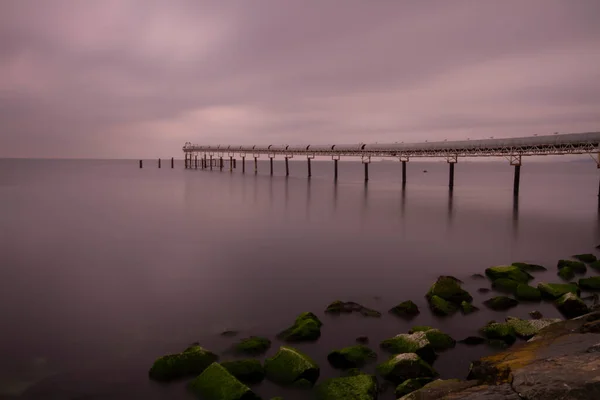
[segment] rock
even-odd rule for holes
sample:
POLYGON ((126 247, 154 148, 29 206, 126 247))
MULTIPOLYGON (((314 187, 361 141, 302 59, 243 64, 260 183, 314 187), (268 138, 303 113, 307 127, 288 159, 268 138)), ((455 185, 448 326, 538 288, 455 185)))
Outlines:
POLYGON ((594 276, 596 277, 592 277, 579 279, 579 286, 581 289, 588 290, 600 290, 600 276, 594 276))
POLYGON ((417 378, 409 379, 405 381, 396 387, 395 393, 396 397, 404 396, 412 392, 421 388, 425 385, 431 382, 434 378, 427 377, 425 378, 417 378))
POLYGON ((316 386, 315 391, 317 400, 333 400, 344 399, 367 400, 376 400, 378 392, 377 381, 373 375, 361 374, 350 377, 332 378, 324 381, 316 386))
POLYGON ((573 293, 577 295, 579 294, 579 289, 577 285, 573 284, 547 283, 541 283, 536 287, 541 291, 542 297, 550 299, 556 299, 567 293, 573 293))
POLYGON ((427 299, 431 301, 434 296, 438 297, 452 303, 459 304, 463 301, 472 302, 473 299, 471 295, 460 286, 461 281, 453 277, 447 276, 440 276, 437 280, 431 287, 426 295, 427 299))
POLYGON ((445 300, 438 296, 434 295, 429 300, 429 305, 431 310, 435 315, 442 316, 448 316, 454 314, 457 310, 457 306, 450 302, 445 300))
POLYGON ((530 315, 532 319, 540 319, 544 316, 543 315, 540 311, 535 310, 530 312, 529 311, 529 316, 530 315))
POLYGON ((558 269, 569 267, 575 272, 580 273, 585 273, 587 269, 584 263, 583 262, 568 260, 559 260, 557 265, 558 269))
POLYGON ((599 303, 600 299, 599 295, 597 293, 593 293, 593 294, 582 298, 582 300, 592 302, 592 305, 596 305, 599 303))
POLYGON ((437 372, 427 363, 414 353, 405 353, 393 356, 388 360, 378 365, 377 370, 380 375, 386 379, 397 384, 403 383, 406 379, 425 377, 433 377, 437 376, 437 372))
POLYGON ((511 279, 502 278, 498 278, 500 279, 497 279, 492 282, 492 286, 495 290, 502 291, 510 293, 514 293, 520 282, 515 281, 511 279))
POLYGON ((590 267, 597 270, 600 270, 600 260, 594 262, 589 264, 590 267))
POLYGON ((488 339, 490 340, 486 340, 486 345, 492 348, 496 349, 500 349, 502 350, 508 348, 513 343, 508 343, 502 340, 498 339, 488 339))
POLYGON ((516 341, 516 333, 513 327, 506 323, 501 323, 491 322, 484 326, 480 331, 482 335, 486 338, 490 340, 499 340, 510 345, 516 341))
POLYGON ((416 325, 411 328, 408 333, 410 334, 418 332, 425 332, 435 328, 430 326, 418 325, 416 325))
POLYGON ((424 332, 427 338, 435 351, 440 351, 455 347, 456 341, 449 335, 443 332, 438 329, 431 329, 424 332))
POLYGON ((243 383, 252 384, 260 382, 264 379, 265 375, 264 369, 259 361, 254 359, 247 359, 245 360, 241 360, 222 362, 221 365, 231 374, 243 383))
POLYGON ((478 383, 474 381, 462 381, 458 379, 450 379, 446 380, 436 380, 429 383, 417 390, 400 398, 399 400, 425 400, 448 399, 461 399, 464 397, 454 397, 453 394, 458 393, 478 385, 478 383))
POLYGON ((295 341, 313 341, 319 338, 321 333, 320 329, 323 323, 312 313, 308 312, 305 312, 300 314, 295 321, 294 325, 283 331, 277 335, 279 339, 292 342, 295 341))
POLYGON ((217 355, 205 349, 198 345, 193 345, 181 353, 162 356, 155 361, 149 372, 149 377, 154 380, 166 381, 183 377, 197 375, 201 373, 210 365, 218 359, 217 355))
POLYGON ((409 353, 415 353, 424 360, 432 363, 436 356, 432 345, 427 338, 426 332, 416 332, 412 334, 399 334, 389 339, 384 340, 380 343, 380 347, 394 354, 409 353))
POLYGON ((542 329, 554 323, 562 321, 559 319, 548 319, 526 320, 514 317, 506 317, 506 323, 513 328, 517 336, 527 339, 532 337, 536 334, 542 329))
POLYGON ((533 277, 527 272, 513 265, 508 266, 499 266, 487 268, 485 272, 488 277, 494 281, 501 278, 508 279, 522 283, 526 283, 530 281, 533 277))
POLYGON ((487 300, 482 303, 492 310, 499 311, 506 310, 518 306, 518 301, 514 299, 508 297, 502 296, 498 296, 487 300))
POLYGON ((419 314, 419 310, 417 306, 413 301, 407 300, 390 309, 390 313, 403 317, 413 317, 419 314))
POLYGON ((238 331, 230 330, 226 330, 221 333, 220 336, 227 337, 232 337, 237 336, 239 332, 238 331))
POLYGON ((586 254, 581 254, 573 255, 573 259, 574 258, 585 263, 592 263, 596 261, 597 261, 597 259, 595 255, 588 253, 586 254))
POLYGON ((336 368, 345 369, 359 367, 363 366, 369 361, 376 359, 376 353, 366 346, 360 345, 356 346, 347 347, 339 350, 335 350, 330 353, 327 358, 331 365, 336 368))
POLYGON ((546 271, 548 269, 543 266, 535 264, 532 264, 520 262, 514 262, 516 263, 512 263, 512 265, 517 267, 522 270, 528 272, 542 271, 546 271))
POLYGON ((343 376, 355 376, 359 375, 364 374, 359 368, 351 368, 343 371, 343 376))
POLYGON ((528 301, 540 301, 542 296, 540 290, 527 284, 519 284, 516 289, 515 293, 515 297, 519 300, 528 301))
POLYGON ((556 305, 560 312, 567 318, 574 318, 585 314, 589 312, 587 305, 576 295, 572 293, 566 293, 556 301, 556 305))
POLYGON ((489 288, 479 288, 477 291, 480 293, 487 293, 491 291, 489 288))
POLYGON ((252 356, 263 354, 269 349, 271 345, 271 341, 269 339, 261 337, 251 336, 251 337, 243 339, 238 343, 234 346, 234 351, 241 354, 254 355, 252 356))
POLYGON ((476 279, 485 279, 485 276, 481 274, 477 273, 472 275, 471 274, 471 278, 476 279))
POLYGON ((381 317, 381 313, 377 311, 363 306, 357 303, 353 302, 344 302, 336 300, 327 307, 325 313, 336 314, 357 312, 364 316, 371 317, 381 317))
POLYGON ((217 363, 213 363, 208 367, 197 377, 189 384, 189 388, 195 395, 200 396, 206 400, 261 400, 252 390, 237 379, 231 374, 224 367, 217 363))
POLYGON ((356 338, 356 341, 357 343, 366 344, 370 341, 369 340, 367 336, 360 336, 356 338))
POLYGON ((575 273, 571 267, 564 267, 560 269, 559 269, 557 273, 557 275, 561 278, 566 281, 570 281, 575 277, 575 273))
POLYGON ((485 341, 485 339, 481 337, 475 336, 470 336, 466 338, 459 341, 459 343, 462 343, 468 345, 476 345, 483 344, 485 341))
POLYGON ((320 372, 319 366, 308 356, 293 347, 281 346, 278 352, 271 358, 267 358, 264 365, 266 376, 269 380, 282 385, 293 385, 302 380, 309 381, 312 385, 318 379, 320 372))
POLYGON ((461 312, 465 315, 467 315, 479 310, 477 307, 472 305, 472 304, 465 301, 463 301, 460 305, 461 312))

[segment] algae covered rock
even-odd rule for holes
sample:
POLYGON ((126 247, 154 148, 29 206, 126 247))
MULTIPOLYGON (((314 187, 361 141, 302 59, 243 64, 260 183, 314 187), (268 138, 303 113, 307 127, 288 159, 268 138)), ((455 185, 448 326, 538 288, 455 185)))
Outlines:
POLYGON ((588 306, 576 295, 572 293, 566 293, 557 300, 555 304, 561 313, 567 318, 574 318, 585 314, 589 312, 588 306))
POLYGON ((595 255, 588 253, 584 254, 581 254, 573 255, 573 259, 574 258, 585 263, 592 263, 596 261, 597 261, 597 259, 595 255))
POLYGON ((501 323, 491 322, 481 328, 480 332, 486 339, 491 340, 499 340, 507 344, 513 344, 516 340, 516 333, 513 327, 507 323, 501 323))
POLYGON ((415 353, 428 362, 432 362, 436 358, 433 347, 427 338, 426 332, 419 331, 412 334, 399 334, 389 339, 387 339, 381 342, 380 347, 395 354, 406 353, 415 353))
POLYGON ((516 263, 512 263, 512 265, 517 267, 522 270, 528 272, 545 271, 548 269, 543 266, 535 264, 526 263, 520 262, 514 262, 516 263))
POLYGON ((375 376, 364 374, 359 374, 354 376, 327 379, 323 382, 318 384, 315 389, 316 399, 321 400, 335 400, 342 399, 365 400, 376 400, 378 391, 377 382, 375 376))
POLYGON ((540 319, 544 316, 543 315, 540 311, 535 310, 528 313, 532 319, 540 319))
POLYGON ((506 317, 506 323, 514 329, 516 335, 523 338, 527 339, 532 337, 536 334, 542 329, 554 323, 562 321, 559 319, 540 319, 526 320, 514 317, 506 317))
POLYGON ((417 332, 425 332, 435 328, 430 326, 420 325, 416 325, 411 328, 408 333, 411 334, 417 332))
POLYGON ((398 316, 405 317, 414 317, 420 313, 418 308, 416 304, 410 300, 407 300, 390 309, 390 313, 392 313, 398 316))
POLYGON ((266 359, 264 366, 267 378, 276 383, 283 385, 294 385, 303 380, 313 384, 318 379, 320 372, 319 366, 308 356, 293 347, 282 346, 277 353, 271 358, 266 359))
POLYGON ((451 276, 440 276, 437 280, 431 287, 426 295, 427 299, 431 301, 432 297, 436 296, 449 302, 459 304, 463 301, 471 302, 473 299, 469 293, 461 287, 461 281, 451 276))
POLYGON ((424 332, 426 336, 434 350, 439 351, 444 350, 455 347, 456 341, 449 335, 443 332, 438 329, 431 329, 424 332))
POLYGON ((279 339, 292 342, 297 341, 313 341, 319 338, 321 334, 320 329, 323 323, 313 313, 305 312, 298 316, 293 325, 277 335, 279 339))
POLYGON ((579 279, 579 286, 581 289, 588 290, 600 290, 600 276, 594 276, 596 277, 585 278, 579 279))
POLYGON ((248 387, 241 382, 231 374, 224 367, 217 363, 213 363, 208 367, 196 378, 189 384, 189 388, 195 395, 200 396, 204 399, 209 400, 260 400, 260 398, 248 387))
POLYGON ((541 283, 537 286, 540 291, 542 295, 542 297, 550 299, 556 299, 562 296, 567 293, 579 294, 579 289, 577 285, 573 284, 547 283, 541 283))
POLYGON ((516 290, 519 284, 521 284, 520 282, 510 279, 504 278, 500 278, 495 280, 492 282, 492 287, 497 290, 506 292, 510 293, 514 293, 516 290))
POLYGON ((515 292, 515 296, 518 300, 531 301, 540 301, 542 296, 540 290, 527 284, 519 284, 515 292))
POLYGON ((486 341, 484 338, 476 336, 470 336, 466 338, 459 341, 459 343, 462 343, 468 345, 477 345, 482 344, 486 341))
POLYGON ((155 361, 149 372, 149 377, 155 380, 166 381, 192 375, 197 375, 204 371, 206 368, 218 359, 217 355, 197 345, 188 348, 181 353, 162 356, 155 361))
POLYGON ((561 278, 566 281, 570 281, 571 280, 575 277, 575 273, 571 267, 564 267, 560 269, 559 269, 557 273, 557 275, 561 278))
POLYGON ((600 270, 600 260, 596 261, 595 261, 589 264, 590 267, 597 270, 600 270))
POLYGON ((259 361, 254 359, 247 359, 245 360, 241 360, 222 362, 221 365, 231 374, 242 382, 250 384, 261 382, 265 378, 265 373, 264 369, 259 361))
POLYGON ((425 385, 433 381, 433 378, 428 377, 424 378, 417 378, 409 379, 405 381, 396 387, 395 393, 396 397, 401 397, 421 388, 425 385))
POLYGON ((526 283, 530 281, 533 277, 527 272, 518 267, 513 265, 507 266, 499 266, 487 268, 485 272, 488 277, 494 281, 498 279, 510 279, 522 283, 526 283))
POLYGON ((380 375, 386 379, 397 384, 400 384, 408 379, 424 377, 433 377, 437 376, 437 372, 427 363, 414 353, 405 353, 393 356, 388 360, 377 366, 377 370, 380 375))
POLYGON ((375 310, 366 307, 360 304, 353 302, 344 302, 336 300, 327 307, 325 311, 327 313, 333 314, 350 313, 357 312, 364 316, 369 317, 381 317, 381 313, 375 310))
POLYGON ((506 310, 518 306, 518 301, 514 299, 508 297, 502 296, 498 296, 487 300, 482 303, 492 310, 499 311, 506 310))
POLYGON ((248 338, 243 339, 234 346, 234 352, 238 353, 250 355, 259 355, 265 353, 269 349, 271 345, 271 341, 266 338, 253 336, 248 338))
POLYGON ((465 315, 466 315, 470 314, 479 310, 480 309, 470 303, 463 301, 460 305, 461 312, 465 315))
POLYGON ((557 265, 558 269, 561 269, 567 267, 571 268, 574 272, 579 273, 585 273, 587 269, 584 263, 583 262, 561 259, 563 260, 559 260, 557 265))
POLYGON ((454 314, 457 310, 457 306, 454 304, 438 296, 434 295, 429 300, 429 305, 431 310, 435 315, 442 316, 448 316, 454 314))
POLYGON ((347 347, 339 350, 335 350, 330 353, 327 358, 331 365, 336 368, 345 369, 359 367, 376 358, 376 353, 367 346, 358 345, 356 346, 347 347))

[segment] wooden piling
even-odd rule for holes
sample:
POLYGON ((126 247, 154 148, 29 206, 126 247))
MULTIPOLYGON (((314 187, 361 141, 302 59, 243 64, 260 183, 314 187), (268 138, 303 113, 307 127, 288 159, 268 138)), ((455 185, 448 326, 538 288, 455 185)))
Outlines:
POLYGON ((159 157, 158 162, 158 168, 161 168, 161 160, 159 157))
POLYGON ((196 154, 195 159, 195 169, 199 168, 198 167, 198 158, 196 154))
POLYGON ((143 160, 139 160, 139 167, 140 169, 143 168, 143 160))
POLYGON ((222 171, 224 166, 223 159, 223 157, 219 157, 219 165, 220 171, 222 171))
POLYGON ((258 168, 257 157, 254 157, 254 173, 257 174, 258 170, 258 168))
POLYGON ((337 181, 338 179, 338 160, 336 159, 334 159, 334 180, 337 181))
POLYGON ((404 187, 406 186, 407 176, 406 172, 407 164, 406 166, 407 162, 406 161, 402 161, 402 186, 404 187))
POLYGON ((515 197, 519 195, 520 177, 520 171, 521 165, 515 165, 514 177, 514 181, 513 194, 515 197))
POLYGON ((270 174, 272 177, 273 173, 273 157, 270 157, 270 174))
POLYGON ((245 173, 245 157, 242 157, 242 173, 246 174, 245 173))
POLYGON ((285 163, 286 177, 289 176, 289 158, 287 157, 285 157, 285 163))
POLYGON ((171 167, 173 170, 174 166, 174 157, 172 157, 171 160, 171 167))
POLYGON ((451 162, 450 164, 449 162, 449 186, 450 190, 452 190, 454 185, 454 169, 455 163, 451 162))
POLYGON ((231 173, 233 170, 233 158, 234 157, 230 156, 229 165, 230 163, 229 169, 231 173))
POLYGON ((311 170, 311 159, 309 158, 307 158, 308 174, 309 179, 312 175, 311 170))
POLYGON ((364 166, 365 181, 366 183, 369 179, 369 168, 368 170, 369 163, 365 161, 364 166))

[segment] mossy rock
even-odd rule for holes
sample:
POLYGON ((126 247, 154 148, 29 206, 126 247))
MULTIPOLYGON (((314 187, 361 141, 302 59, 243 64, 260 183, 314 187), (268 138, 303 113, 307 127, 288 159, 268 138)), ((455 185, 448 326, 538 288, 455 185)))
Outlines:
POLYGON ((382 317, 380 312, 366 307, 358 303, 352 302, 344 302, 336 300, 327 307, 325 311, 327 313, 334 314, 351 313, 355 312, 359 313, 364 316, 369 317, 382 317))
POLYGON ((515 292, 515 295, 518 300, 531 301, 540 301, 542 296, 540 290, 527 284, 519 284, 515 292))
POLYGON ((507 266, 499 266, 487 268, 485 272, 488 277, 494 281, 498 279, 510 279, 522 283, 526 283, 533 279, 532 275, 518 267, 513 265, 507 266))
POLYGON ((335 350, 330 353, 327 358, 331 365, 336 368, 345 369, 359 367, 376 358, 376 353, 367 346, 358 345, 356 346, 347 347, 339 350, 335 350))
POLYGON ((470 303, 463 301, 460 305, 461 312, 465 315, 466 315, 470 314, 479 310, 480 309, 470 303))
POLYGON ((418 325, 416 325, 411 328, 408 333, 410 334, 418 332, 425 332, 435 328, 430 326, 418 325))
POLYGON ((561 269, 567 267, 571 268, 574 272, 579 273, 584 273, 588 270, 587 269, 584 263, 579 261, 567 260, 561 259, 563 260, 559 260, 557 265, 558 269, 561 269))
POLYGON ((390 309, 390 313, 403 317, 409 317, 407 318, 413 317, 419 314, 420 312, 417 305, 413 302, 411 300, 407 300, 390 309))
POLYGON ((449 335, 443 332, 438 329, 431 329, 424 332, 431 345, 435 351, 439 351, 444 350, 455 347, 456 341, 449 335))
POLYGON ((189 388, 195 395, 200 396, 206 400, 260 400, 260 398, 248 387, 241 382, 230 373, 221 365, 217 363, 213 363, 208 367, 196 378, 189 384, 189 388))
POLYGON ((365 374, 361 374, 353 376, 327 379, 316 386, 315 391, 317 400, 335 400, 342 399, 365 400, 374 400, 377 398, 378 390, 377 380, 374 376, 365 374))
POLYGON ((498 311, 503 311, 515 307, 520 303, 516 300, 505 296, 498 296, 487 300, 482 303, 492 310, 498 311))
POLYGON ((261 337, 251 336, 251 337, 243 339, 238 343, 234 346, 234 351, 241 354, 254 355, 252 356, 263 354, 269 349, 271 345, 271 341, 269 339, 261 337))
POLYGON ((149 371, 149 377, 154 380, 165 381, 184 377, 197 375, 201 373, 210 365, 218 359, 217 355, 197 345, 193 345, 181 353, 166 355, 157 359, 149 371))
POLYGON ((506 317, 506 323, 514 329, 516 335, 522 338, 528 339, 532 337, 538 333, 542 329, 554 323, 562 321, 559 319, 539 319, 525 320, 520 318, 512 317, 506 317))
POLYGON ((416 332, 412 334, 399 334, 389 339, 384 340, 380 343, 380 347, 385 350, 395 354, 408 353, 415 353, 428 362, 432 362, 436 356, 433 347, 427 338, 426 332, 416 332))
POLYGON ((579 289, 577 285, 573 284, 549 283, 540 283, 537 287, 540 291, 543 297, 549 299, 557 299, 567 293, 571 293, 579 295, 579 289))
POLYGON ((241 360, 222 362, 221 365, 235 377, 244 383, 251 384, 261 382, 265 376, 265 372, 263 367, 259 361, 254 359, 247 359, 245 360, 241 360))
POLYGON ((589 264, 590 267, 596 270, 599 270, 600 272, 600 260, 593 262, 589 264))
POLYGON ((322 325, 322 323, 317 316, 309 312, 304 312, 297 317, 293 325, 280 333, 276 336, 282 340, 291 342, 306 341, 312 341, 316 340, 320 337, 321 333, 320 329, 322 325))
POLYGON ((585 263, 592 263, 596 261, 597 261, 597 257, 595 255, 588 253, 584 254, 581 254, 573 255, 573 259, 574 258, 585 263))
POLYGON ((319 366, 307 355, 294 348, 286 346, 282 346, 276 354, 271 358, 267 358, 264 365, 266 376, 269 380, 282 385, 293 385, 299 381, 305 380, 313 384, 318 379, 320 372, 319 366))
POLYGON ((466 338, 459 341, 459 343, 462 343, 468 345, 478 345, 482 344, 486 341, 484 338, 476 336, 470 336, 466 338))
POLYGON ((417 378, 409 379, 405 381, 396 387, 395 394, 397 398, 401 397, 421 388, 425 385, 433 381, 433 378, 428 377, 424 378, 417 378))
POLYGON ((581 289, 588 290, 600 290, 600 276, 594 276, 596 277, 592 277, 579 279, 579 286, 581 289))
POLYGON ((454 314, 457 310, 457 306, 454 304, 438 296, 434 295, 429 300, 429 305, 431 310, 435 315, 442 316, 449 316, 454 314))
POLYGON ((567 318, 571 319, 585 314, 589 312, 588 306, 576 295, 572 293, 566 293, 557 300, 555 304, 561 313, 567 318))
POLYGON ((522 270, 528 272, 545 271, 548 269, 545 267, 540 265, 527 263, 519 262, 514 262, 516 263, 512 263, 512 265, 517 267, 522 270))
POLYGON ((518 286, 518 285, 522 283, 511 279, 504 278, 501 278, 497 279, 492 282, 492 286, 495 290, 502 291, 510 293, 515 293, 516 290, 518 286))
POLYGON ((436 377, 438 374, 430 365, 414 353, 406 353, 393 356, 388 360, 382 363, 377 366, 377 372, 386 379, 396 384, 400 384, 408 379, 427 377, 436 377))
POLYGON ((491 340, 499 340, 510 345, 516 341, 516 334, 515 330, 512 326, 507 323, 501 323, 491 322, 481 328, 480 332, 486 339, 491 340))
POLYGON ((461 288, 461 281, 453 277, 447 276, 440 276, 437 280, 431 287, 426 295, 427 299, 431 301, 432 297, 437 296, 447 301, 457 304, 459 304, 463 301, 472 302, 473 298, 467 291, 461 288))
POLYGON ((575 277, 575 273, 571 267, 563 267, 558 270, 557 275, 561 278, 566 281, 570 281, 575 277))

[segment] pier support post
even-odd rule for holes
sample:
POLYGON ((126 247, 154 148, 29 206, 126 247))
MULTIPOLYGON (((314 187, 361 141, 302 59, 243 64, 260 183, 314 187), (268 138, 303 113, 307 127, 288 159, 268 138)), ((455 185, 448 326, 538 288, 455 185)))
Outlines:
POLYGON ((286 177, 289 176, 289 159, 286 155, 285 159, 285 163, 286 177))
POLYGON ((224 166, 223 159, 223 157, 219 157, 219 165, 220 171, 222 171, 224 166))
POLYGON ((193 156, 195 157, 194 160, 195 169, 198 169, 198 159, 197 155, 193 156))
POLYGON ((520 170, 521 166, 520 164, 513 167, 515 168, 514 175, 514 181, 513 194, 516 198, 519 194, 520 178, 520 170))
POLYGON ((237 159, 234 158, 233 161, 233 168, 235 169, 237 168, 236 163, 237 165, 237 159))
POLYGON ((369 164, 365 162, 364 165, 364 179, 366 183, 369 179, 369 170, 368 168, 369 164))
POLYGON ((243 156, 241 157, 242 163, 242 173, 245 174, 245 156, 243 156))
POLYGON ((143 160, 139 160, 139 167, 140 169, 143 168, 143 160))
POLYGON ((406 180, 407 182, 406 175, 407 161, 403 160, 402 161, 402 187, 404 188, 406 185, 406 180))
POLYGON ((255 155, 254 160, 254 172, 256 175, 258 171, 258 167, 257 158, 255 155))
POLYGON ((449 163, 449 186, 450 190, 452 190, 454 185, 454 169, 455 163, 449 163))
POLYGON ((270 174, 272 177, 273 173, 273 163, 274 157, 270 157, 272 156, 268 157, 270 158, 270 174))
POLYGON ((174 167, 174 157, 172 157, 171 160, 171 169, 175 168, 174 167))
POLYGON ((229 169, 231 173, 233 170, 233 158, 234 157, 230 156, 230 161, 229 165, 230 163, 229 169))
POLYGON ((159 157, 158 162, 158 168, 161 168, 161 160, 159 157))
POLYGON ((187 169, 188 167, 188 153, 185 153, 184 164, 184 168, 187 169))
POLYGON ((340 158, 339 154, 338 156, 333 155, 332 158, 334 162, 334 181, 337 182, 338 178, 338 162, 340 158))
POLYGON ((212 172, 213 168, 213 157, 214 156, 210 155, 210 169, 212 172))
POLYGON ((308 177, 309 179, 312 175, 311 168, 311 158, 307 158, 308 175, 308 177))

